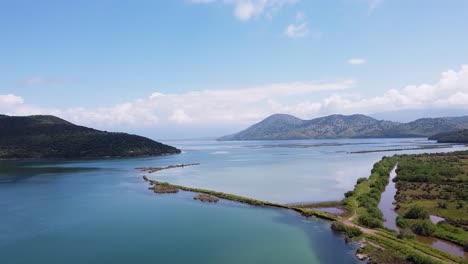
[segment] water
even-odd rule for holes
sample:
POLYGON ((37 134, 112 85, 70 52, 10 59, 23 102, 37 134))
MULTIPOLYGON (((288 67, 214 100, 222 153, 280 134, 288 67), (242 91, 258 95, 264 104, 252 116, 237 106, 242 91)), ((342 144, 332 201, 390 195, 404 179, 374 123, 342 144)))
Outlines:
MULTIPOLYGON (((193 194, 184 192, 174 195, 158 195, 147 190, 148 185, 141 178, 142 174, 133 168, 145 166, 165 166, 173 164, 201 162, 200 166, 180 168, 150 174, 150 178, 191 186, 213 189, 278 202, 322 201, 342 198, 343 192, 352 188, 357 178, 368 176, 372 164, 388 153, 347 154, 348 151, 384 148, 391 145, 420 146, 433 143, 418 139, 404 140, 323 140, 276 142, 226 142, 202 141, 168 142, 183 149, 184 153, 180 155, 147 158, 69 161, 0 161, 0 263, 127 263, 131 262, 190 263, 357 263, 354 255, 355 245, 345 244, 342 237, 330 231, 330 223, 315 219, 306 219, 292 211, 255 207, 224 201, 217 204, 206 204, 193 200, 193 194)), ((461 149, 457 147, 444 150, 461 149)))
POLYGON ((433 224, 436 224, 440 222, 445 221, 445 219, 436 215, 430 215, 429 218, 433 224))
POLYGON ((318 207, 320 208, 315 208, 313 209, 318 211, 325 212, 332 214, 339 215, 340 215, 344 213, 344 211, 338 208, 334 207, 318 207))
POLYGON ((463 258, 466 260, 468 259, 468 252, 465 252, 462 247, 458 245, 451 242, 432 237, 431 237, 416 235, 416 240, 423 243, 427 244, 435 248, 463 258))
POLYGON ((396 177, 396 173, 397 165, 392 171, 391 171, 388 184, 385 189, 385 190, 382 194, 380 203, 379 203, 378 207, 383 214, 385 220, 383 226, 396 231, 400 231, 399 230, 396 224, 396 219, 398 215, 395 210, 395 207, 393 203, 395 200, 394 198, 396 194, 397 190, 395 184, 392 180, 396 177))
MULTIPOLYGON (((397 190, 395 184, 393 180, 396 176, 396 172, 397 166, 390 172, 390 181, 381 197, 381 200, 378 207, 382 212, 385 220, 384 222, 384 226, 390 229, 394 230, 398 232, 399 230, 396 223, 397 212, 395 211, 394 200, 397 190)), ((417 234, 416 239, 421 242, 429 245, 435 248, 463 258, 468 259, 468 253, 464 251, 462 247, 451 242, 431 237, 420 236, 417 234)), ((430 215, 430 220, 435 224, 445 219, 434 215, 430 215)))

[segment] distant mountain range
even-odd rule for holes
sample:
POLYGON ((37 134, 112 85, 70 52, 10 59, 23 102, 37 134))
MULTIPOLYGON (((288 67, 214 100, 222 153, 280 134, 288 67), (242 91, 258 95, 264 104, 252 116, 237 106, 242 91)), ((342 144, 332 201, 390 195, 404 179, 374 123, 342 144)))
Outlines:
POLYGON ((76 125, 54 116, 12 116, 0 115, 0 159, 33 158, 88 158, 111 157, 150 156, 154 155, 175 154, 181 152, 177 148, 163 144, 141 136, 103 131, 76 125))
POLYGON ((310 120, 303 120, 291 115, 281 114, 275 114, 254 125, 240 132, 230 135, 224 136, 218 139, 222 141, 249 140, 281 140, 302 139, 325 138, 365 138, 418 137, 429 137, 436 134, 455 131, 464 129, 468 129, 468 116, 456 117, 432 118, 423 118, 407 123, 378 120, 368 116, 359 114, 351 115, 333 115, 317 118, 310 120))

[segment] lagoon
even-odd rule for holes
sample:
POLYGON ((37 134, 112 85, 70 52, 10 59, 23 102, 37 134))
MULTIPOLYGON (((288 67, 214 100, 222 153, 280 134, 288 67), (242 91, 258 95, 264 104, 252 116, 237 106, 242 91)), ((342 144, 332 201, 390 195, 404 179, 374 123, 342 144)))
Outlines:
MULTIPOLYGON (((349 152, 358 151, 405 148, 416 148, 435 144, 424 139, 344 139, 338 140, 218 142, 214 141, 178 141, 166 142, 184 150, 180 155, 144 158, 66 161, 0 161, 0 263, 114 263, 142 262, 178 263, 358 263, 354 256, 355 245, 344 243, 343 237, 330 231, 330 223, 316 219, 306 219, 294 212, 267 208, 261 208, 225 201, 215 204, 206 204, 193 200, 193 194, 184 192, 173 195, 159 195, 150 191, 136 167, 161 167, 175 164, 201 163, 197 166, 172 169, 149 174, 149 178, 181 185, 216 190, 279 203, 322 201, 341 199, 344 192, 351 189, 358 177, 367 177, 373 164, 384 155, 391 155, 397 152, 374 152, 354 154, 349 152)), ((460 150, 464 146, 438 145, 446 147, 432 150, 407 150, 397 153, 412 153, 460 150)))

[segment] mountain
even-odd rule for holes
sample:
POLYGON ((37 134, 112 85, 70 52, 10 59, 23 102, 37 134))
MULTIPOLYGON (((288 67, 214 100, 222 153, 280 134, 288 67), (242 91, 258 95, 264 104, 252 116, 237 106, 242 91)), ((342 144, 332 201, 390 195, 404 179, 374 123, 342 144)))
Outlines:
POLYGON ((152 140, 141 136, 103 131, 76 125, 54 116, 43 115, 33 116, 12 116, 0 115, 0 159, 25 158, 88 158, 111 157, 125 157, 159 155, 181 153, 178 149, 152 140))
POLYGON ((426 108, 422 109, 407 109, 391 111, 384 112, 380 112, 369 114, 369 116, 379 120, 387 120, 407 123, 421 118, 437 118, 455 116, 468 116, 468 109, 458 108, 426 108))
POLYGON ((309 120, 303 120, 290 115, 279 114, 275 114, 252 126, 238 133, 221 137, 217 140, 225 141, 230 140, 277 140, 300 139, 323 138, 369 138, 373 137, 377 138, 398 137, 428 137, 438 133, 454 131, 468 127, 468 116, 464 117, 430 118, 419 119, 408 123, 402 123, 383 120, 378 120, 368 116, 358 114, 352 115, 332 115, 309 120))
POLYGON ((250 139, 270 139, 276 135, 283 135, 287 134, 291 137, 294 137, 294 132, 291 133, 289 132, 303 125, 305 121, 291 115, 281 114, 275 114, 252 126, 247 129, 236 134, 226 136, 219 139, 220 140, 243 140, 247 138, 250 139))
POLYGON ((441 133, 430 137, 429 139, 433 140, 437 140, 440 143, 468 143, 468 129, 463 129, 465 130, 461 130, 452 132, 441 133))

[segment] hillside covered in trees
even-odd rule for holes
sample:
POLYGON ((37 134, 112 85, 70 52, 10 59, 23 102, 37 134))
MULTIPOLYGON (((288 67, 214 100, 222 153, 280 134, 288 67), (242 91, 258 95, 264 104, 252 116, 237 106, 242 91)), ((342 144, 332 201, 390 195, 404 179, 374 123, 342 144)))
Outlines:
POLYGON ((429 138, 432 140, 436 140, 440 143, 468 143, 468 129, 464 129, 459 131, 443 133, 435 135, 429 138))
POLYGON ((0 115, 0 159, 39 158, 85 158, 118 157, 149 156, 181 153, 177 148, 163 144, 141 136, 103 131, 76 125, 54 116, 12 116, 0 115))

